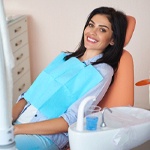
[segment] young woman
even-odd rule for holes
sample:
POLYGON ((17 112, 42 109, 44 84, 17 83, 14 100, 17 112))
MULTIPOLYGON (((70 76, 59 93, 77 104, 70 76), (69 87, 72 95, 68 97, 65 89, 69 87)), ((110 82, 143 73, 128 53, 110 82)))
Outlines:
MULTIPOLYGON (((20 150, 56 150, 63 149, 68 142, 68 137, 67 132, 69 125, 77 121, 77 113, 79 104, 85 97, 94 95, 97 99, 94 105, 98 104, 106 92, 112 81, 114 72, 116 71, 122 54, 126 34, 127 22, 126 15, 123 13, 112 8, 106 7, 101 7, 93 10, 90 14, 85 25, 83 32, 81 41, 78 49, 74 52, 61 53, 56 59, 45 68, 27 91, 19 97, 18 101, 13 108, 13 118, 16 147, 20 150)), ((91 104, 88 104, 90 108, 91 104)))

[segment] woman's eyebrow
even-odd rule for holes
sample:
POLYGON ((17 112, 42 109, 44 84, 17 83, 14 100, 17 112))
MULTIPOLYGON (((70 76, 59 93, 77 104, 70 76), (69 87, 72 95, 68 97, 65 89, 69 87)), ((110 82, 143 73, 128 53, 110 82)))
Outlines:
MULTIPOLYGON (((109 27, 105 25, 99 25, 100 27, 104 27, 109 29, 109 27)), ((94 24, 96 23, 92 20, 89 21, 92 22, 94 24)))

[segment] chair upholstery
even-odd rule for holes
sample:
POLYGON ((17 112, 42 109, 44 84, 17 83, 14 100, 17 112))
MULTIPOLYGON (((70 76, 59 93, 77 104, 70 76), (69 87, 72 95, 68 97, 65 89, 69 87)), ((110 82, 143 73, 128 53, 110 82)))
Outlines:
MULTIPOLYGON (((114 81, 112 85, 111 85, 103 98, 98 105, 102 108, 107 107, 126 106, 133 106, 134 104, 134 71, 133 60, 131 55, 128 51, 124 50, 119 64, 118 69, 114 76, 114 81)), ((126 36, 125 42, 124 46, 126 46, 129 42, 132 36, 135 26, 136 22, 135 18, 131 16, 127 16, 128 24, 126 36)))

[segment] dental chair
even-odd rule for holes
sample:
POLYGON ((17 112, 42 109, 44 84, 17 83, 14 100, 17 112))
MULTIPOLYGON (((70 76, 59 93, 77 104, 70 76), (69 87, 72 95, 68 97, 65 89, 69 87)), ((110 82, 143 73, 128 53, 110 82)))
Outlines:
MULTIPOLYGON (((133 60, 131 55, 128 51, 124 50, 121 58, 120 61, 117 72, 114 75, 114 81, 112 85, 111 85, 103 98, 98 105, 99 106, 102 108, 107 107, 127 106, 133 106, 134 104, 134 71, 133 60)), ((135 18, 131 16, 127 16, 128 22, 128 24, 126 36, 124 47, 128 44, 132 36, 135 26, 136 22, 135 18)))

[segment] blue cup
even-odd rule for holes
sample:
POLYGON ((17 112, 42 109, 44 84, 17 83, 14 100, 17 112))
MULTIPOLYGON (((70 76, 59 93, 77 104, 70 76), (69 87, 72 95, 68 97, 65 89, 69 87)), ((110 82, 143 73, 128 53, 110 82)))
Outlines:
POLYGON ((98 117, 96 116, 87 116, 86 119, 86 130, 92 130, 93 131, 97 129, 97 127, 98 117))

